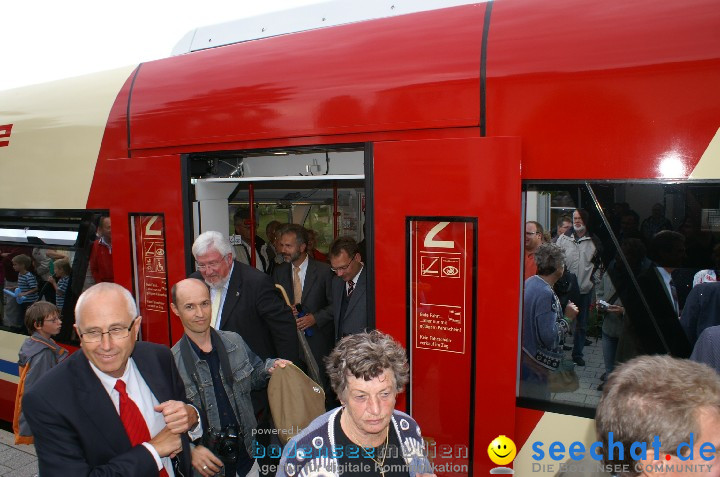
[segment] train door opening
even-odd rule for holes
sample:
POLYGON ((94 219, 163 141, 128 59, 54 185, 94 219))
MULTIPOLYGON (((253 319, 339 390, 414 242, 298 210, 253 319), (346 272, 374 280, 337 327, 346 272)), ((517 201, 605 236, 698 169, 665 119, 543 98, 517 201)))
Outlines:
POLYGON ((275 263, 282 263, 282 256, 276 253, 268 225, 292 223, 302 225, 311 233, 310 255, 317 260, 328 261, 328 249, 333 240, 340 236, 350 236, 360 244, 363 263, 369 266, 372 259, 372 247, 365 247, 365 223, 371 218, 367 200, 369 195, 366 189, 364 144, 334 146, 232 151, 188 155, 189 184, 188 199, 191 229, 186 232, 189 271, 194 270, 194 260, 190 253, 192 240, 205 231, 213 230, 228 234, 238 260, 270 273, 275 263))

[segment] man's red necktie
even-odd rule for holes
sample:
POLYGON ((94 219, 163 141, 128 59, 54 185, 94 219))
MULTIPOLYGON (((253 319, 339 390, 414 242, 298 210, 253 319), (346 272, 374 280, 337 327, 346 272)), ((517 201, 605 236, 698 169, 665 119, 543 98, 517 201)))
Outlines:
MULTIPOLYGON (((119 414, 132 446, 140 445, 145 442, 149 442, 151 438, 147 425, 139 409, 134 401, 129 396, 126 391, 126 384, 121 380, 117 380, 114 388, 119 392, 119 414)), ((159 477, 169 477, 164 467, 159 473, 159 477)))
POLYGON ((351 280, 348 282, 347 296, 349 297, 352 295, 354 288, 355 283, 351 280))

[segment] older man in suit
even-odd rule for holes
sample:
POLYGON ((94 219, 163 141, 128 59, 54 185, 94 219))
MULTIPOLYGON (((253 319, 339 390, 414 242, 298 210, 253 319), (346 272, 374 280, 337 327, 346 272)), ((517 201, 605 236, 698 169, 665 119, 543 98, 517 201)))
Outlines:
POLYGON ((192 252, 197 262, 198 271, 191 274, 190 278, 202 279, 210 287, 212 306, 212 326, 217 329, 236 332, 241 335, 252 351, 262 359, 279 357, 295 362, 299 361, 299 350, 294 318, 291 312, 285 305, 269 276, 249 266, 234 260, 234 251, 227 237, 218 232, 208 231, 198 236, 192 247, 192 252))
POLYGON ((142 317, 138 316, 132 295, 118 284, 102 283, 89 288, 77 301, 75 329, 81 340, 82 352, 77 352, 52 370, 25 393, 23 400, 24 413, 34 435, 40 474, 44 476, 93 475, 172 476, 191 475, 191 458, 187 431, 193 428, 193 439, 202 435, 197 410, 186 402, 183 382, 179 375, 169 348, 152 343, 136 342, 142 317))
MULTIPOLYGON (((279 251, 285 262, 274 269, 273 278, 275 283, 283 286, 291 298, 293 304, 292 308, 298 329, 305 332, 306 338, 315 359, 321 370, 324 369, 323 358, 327 356, 334 346, 335 340, 331 291, 332 273, 328 264, 311 259, 308 254, 309 233, 304 227, 294 224, 288 224, 279 229, 279 251)), ((327 375, 322 371, 323 384, 327 385, 327 375)))
POLYGON ((331 269, 336 275, 333 280, 332 287, 332 295, 336 340, 348 335, 358 333, 368 328, 366 297, 366 284, 367 270, 364 268, 356 241, 350 237, 339 237, 330 245, 329 256, 331 269))

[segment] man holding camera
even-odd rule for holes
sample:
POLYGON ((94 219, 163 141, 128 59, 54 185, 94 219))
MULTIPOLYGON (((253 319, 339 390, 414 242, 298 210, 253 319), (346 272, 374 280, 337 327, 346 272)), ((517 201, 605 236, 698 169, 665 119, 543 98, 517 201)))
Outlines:
POLYGON ((212 329, 210 325, 212 310, 209 290, 202 281, 193 278, 180 281, 172 289, 172 310, 181 320, 185 333, 172 349, 173 355, 184 384, 188 398, 200 412, 204 432, 202 440, 196 441, 192 451, 192 466, 200 475, 207 477, 218 474, 229 476, 259 476, 259 468, 253 456, 252 434, 257 424, 250 397, 250 391, 263 388, 269 375, 278 366, 284 367, 289 361, 278 359, 267 359, 264 363, 250 349, 237 333, 212 329))

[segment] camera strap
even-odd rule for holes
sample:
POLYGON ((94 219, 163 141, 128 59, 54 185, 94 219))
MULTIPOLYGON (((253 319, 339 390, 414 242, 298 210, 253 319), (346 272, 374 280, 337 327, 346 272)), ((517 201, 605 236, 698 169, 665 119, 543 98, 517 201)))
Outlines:
MULTIPOLYGON (((198 371, 195 363, 197 356, 195 352, 191 349, 188 336, 184 335, 181 341, 180 349, 181 355, 186 367, 193 380, 198 391, 203 409, 204 421, 208 422, 206 410, 207 406, 202 388, 198 371)), ((225 346, 220 335, 211 326, 210 330, 211 342, 213 349, 217 352, 219 359, 221 371, 225 378, 225 383, 230 387, 232 394, 227 397, 233 400, 235 399, 232 372, 225 346)), ((235 417, 236 422, 241 423, 237 415, 235 417)), ((231 402, 231 410, 235 413, 231 402)))
POLYGON ((195 364, 195 359, 196 354, 191 349, 187 335, 184 335, 180 341, 180 351, 182 360, 196 387, 201 403, 201 409, 199 410, 204 425, 203 426, 204 434, 209 428, 209 424, 206 411, 207 405, 205 399, 204 393, 201 386, 197 368, 195 364))

